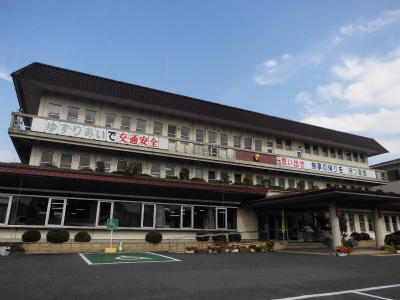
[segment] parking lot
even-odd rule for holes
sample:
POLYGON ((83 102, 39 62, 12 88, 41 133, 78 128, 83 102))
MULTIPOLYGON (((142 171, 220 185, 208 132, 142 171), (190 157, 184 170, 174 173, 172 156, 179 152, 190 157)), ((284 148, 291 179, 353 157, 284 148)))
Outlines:
POLYGON ((269 253, 188 254, 157 253, 176 259, 169 262, 103 264, 89 264, 78 254, 20 254, 0 257, 0 289, 1 299, 118 299, 285 299, 400 299, 400 255, 379 256, 363 255, 342 257, 273 252, 269 253))

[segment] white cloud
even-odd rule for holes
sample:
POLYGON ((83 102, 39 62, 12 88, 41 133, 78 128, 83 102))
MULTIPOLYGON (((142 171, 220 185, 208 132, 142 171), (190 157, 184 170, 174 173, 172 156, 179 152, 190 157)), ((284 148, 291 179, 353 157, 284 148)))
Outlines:
POLYGON ((351 24, 344 26, 340 28, 340 34, 347 36, 352 36, 358 33, 364 34, 362 33, 371 33, 377 31, 383 27, 394 23, 400 21, 400 10, 396 10, 394 11, 385 11, 380 18, 370 21, 364 21, 360 18, 355 24, 351 24))
POLYGON ((281 59, 283 60, 287 60, 291 58, 292 56, 288 54, 283 54, 285 55, 282 55, 281 59))
POLYGON ((8 81, 12 82, 12 78, 8 75, 10 73, 4 70, 0 70, 0 78, 8 81))
POLYGON ((13 154, 9 151, 5 150, 0 150, 0 162, 20 162, 20 160, 13 154))
POLYGON ((314 115, 302 120, 302 122, 314 125, 332 129, 347 132, 359 133, 362 132, 368 132, 373 135, 387 135, 400 134, 400 128, 399 124, 400 116, 400 108, 396 110, 380 109, 375 113, 365 113, 341 114, 335 117, 329 117, 325 115, 314 115))

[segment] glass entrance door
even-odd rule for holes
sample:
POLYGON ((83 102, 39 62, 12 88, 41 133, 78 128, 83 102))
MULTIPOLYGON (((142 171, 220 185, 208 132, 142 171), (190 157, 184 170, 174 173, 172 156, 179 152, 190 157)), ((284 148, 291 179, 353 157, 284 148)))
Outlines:
POLYGON ((107 219, 111 219, 112 213, 112 203, 110 202, 99 202, 98 213, 98 219, 97 226, 107 226, 107 219))
POLYGON ((259 213, 258 218, 259 236, 259 240, 298 240, 299 225, 302 226, 302 222, 303 218, 302 214, 288 212, 288 213, 280 211, 281 212, 263 212, 259 213))

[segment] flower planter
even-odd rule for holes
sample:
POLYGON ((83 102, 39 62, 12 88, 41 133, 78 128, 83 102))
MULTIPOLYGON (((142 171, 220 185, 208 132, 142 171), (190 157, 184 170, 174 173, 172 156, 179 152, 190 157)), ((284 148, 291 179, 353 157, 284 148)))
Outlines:
POLYGON ((232 253, 239 253, 239 249, 234 249, 233 248, 232 253))
POLYGON ((395 250, 395 253, 400 254, 400 250, 395 250))
POLYGON ((256 252, 256 250, 251 248, 250 247, 250 252, 256 252))
POLYGON ((216 250, 212 251, 211 249, 209 253, 218 253, 218 251, 216 250))
POLYGON ((229 249, 225 249, 225 252, 228 253, 230 252, 229 249))
POLYGON ((347 253, 345 253, 337 252, 337 256, 347 256, 347 253))
POLYGON ((195 252, 195 250, 187 250, 186 248, 186 253, 189 254, 194 254, 195 252))

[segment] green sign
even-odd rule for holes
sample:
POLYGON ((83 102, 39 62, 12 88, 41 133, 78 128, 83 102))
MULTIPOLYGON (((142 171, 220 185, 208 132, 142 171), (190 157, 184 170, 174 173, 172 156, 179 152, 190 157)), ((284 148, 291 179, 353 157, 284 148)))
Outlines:
POLYGON ((107 230, 118 230, 118 219, 107 219, 107 230))

